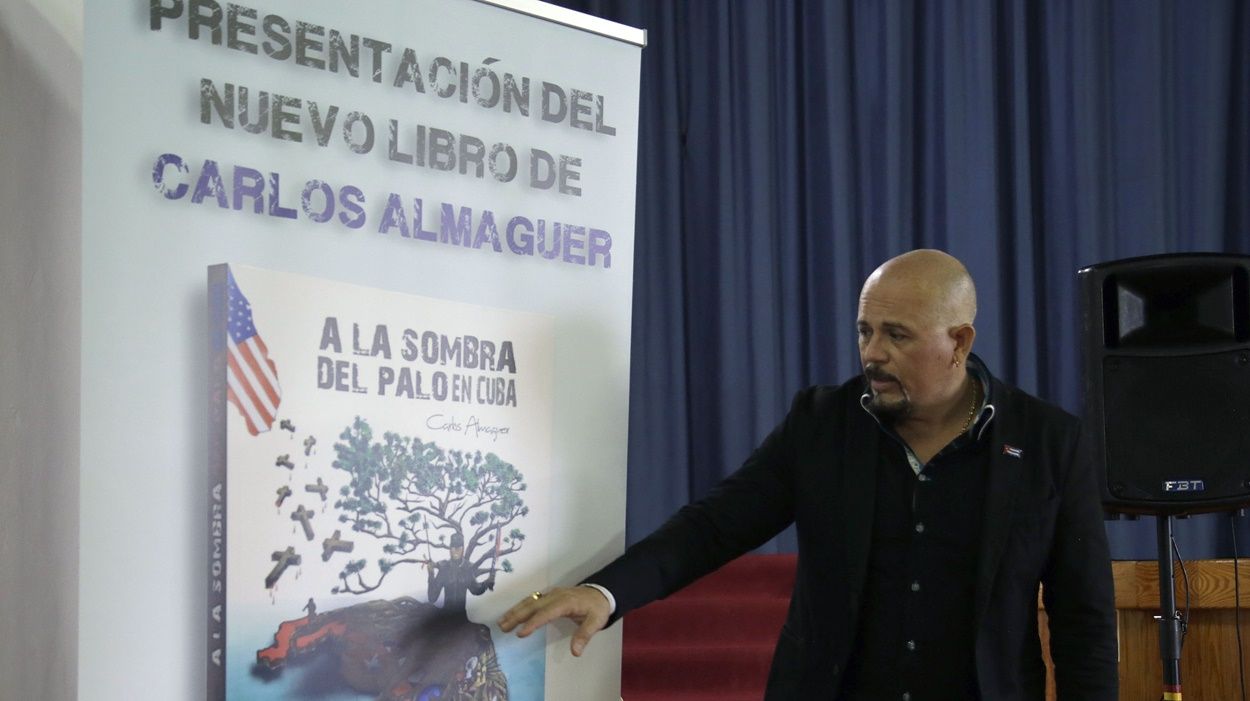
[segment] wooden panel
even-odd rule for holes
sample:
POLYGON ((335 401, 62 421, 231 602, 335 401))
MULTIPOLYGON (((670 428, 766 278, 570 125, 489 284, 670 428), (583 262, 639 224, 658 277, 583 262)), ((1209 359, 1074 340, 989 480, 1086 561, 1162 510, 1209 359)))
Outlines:
MULTIPOLYGON (((1237 664, 1237 649, 1233 612, 1205 609, 1192 611, 1189 628, 1182 651, 1181 676, 1184 698, 1201 700, 1228 701, 1241 698, 1237 664)), ((1119 612, 1120 649, 1120 700, 1125 701, 1161 698, 1162 667, 1158 644, 1158 624, 1150 611, 1136 609, 1119 612)), ((1243 625, 1243 664, 1250 668, 1250 643, 1243 625)))
MULTIPOLYGON (((1235 602, 1234 569, 1232 560, 1188 561, 1185 566, 1189 579, 1190 608, 1232 609, 1235 602)), ((1159 582, 1158 563, 1151 561, 1113 563, 1113 571, 1116 581, 1116 608, 1142 608, 1157 609, 1159 605, 1159 582)), ((1241 607, 1250 609, 1250 562, 1239 562, 1239 571, 1241 607)), ((1175 575, 1175 589, 1178 607, 1183 607, 1185 599, 1185 582, 1177 565, 1175 575)))
MULTIPOLYGON (((1229 701, 1242 698, 1239 677, 1233 566, 1232 560, 1186 561, 1190 584, 1190 622, 1182 653, 1181 674, 1184 699, 1203 701, 1229 701)), ((1150 562, 1113 562, 1120 654, 1120 701, 1139 701, 1161 698, 1162 666, 1159 649, 1158 622, 1153 618, 1158 612, 1158 563, 1150 562)), ((1240 563, 1239 572, 1241 605, 1250 610, 1250 563, 1240 563)), ((1242 613, 1242 663, 1250 674, 1250 629, 1246 624, 1250 611, 1242 613)), ((1185 585, 1177 567, 1176 586, 1178 607, 1184 607, 1185 585)), ((1048 681, 1047 700, 1055 700, 1050 658, 1047 654, 1048 681)), ((1048 647, 1045 612, 1039 609, 1043 647, 1048 647)))

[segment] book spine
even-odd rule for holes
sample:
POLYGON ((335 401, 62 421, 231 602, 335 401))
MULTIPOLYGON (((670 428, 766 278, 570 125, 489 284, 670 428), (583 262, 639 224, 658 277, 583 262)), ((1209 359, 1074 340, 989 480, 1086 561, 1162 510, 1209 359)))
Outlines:
POLYGON ((207 701, 226 701, 226 631, 227 505, 226 501, 227 457, 227 320, 229 285, 229 265, 212 265, 208 269, 208 284, 209 400, 207 440, 209 541, 208 554, 207 701))

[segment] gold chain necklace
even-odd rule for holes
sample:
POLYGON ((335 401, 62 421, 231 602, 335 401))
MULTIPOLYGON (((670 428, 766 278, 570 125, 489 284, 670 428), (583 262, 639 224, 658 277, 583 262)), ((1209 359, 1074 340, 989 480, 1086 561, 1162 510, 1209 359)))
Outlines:
POLYGON ((973 385, 973 391, 972 400, 967 418, 960 432, 961 434, 968 431, 972 423, 978 404, 978 390, 977 386, 978 382, 976 379, 972 379, 973 385))

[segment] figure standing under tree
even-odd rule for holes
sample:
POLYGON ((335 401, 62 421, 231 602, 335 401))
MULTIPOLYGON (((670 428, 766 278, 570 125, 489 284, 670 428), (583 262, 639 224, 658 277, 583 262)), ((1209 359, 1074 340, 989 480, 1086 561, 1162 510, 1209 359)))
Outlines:
POLYGON ((443 598, 442 608, 448 612, 465 613, 467 594, 480 595, 494 588, 495 578, 494 569, 486 570, 480 569, 464 558, 464 537, 459 533, 454 533, 450 539, 450 558, 429 565, 428 580, 428 601, 433 605, 442 594, 443 598), (488 575, 486 581, 478 581, 482 575, 488 575))

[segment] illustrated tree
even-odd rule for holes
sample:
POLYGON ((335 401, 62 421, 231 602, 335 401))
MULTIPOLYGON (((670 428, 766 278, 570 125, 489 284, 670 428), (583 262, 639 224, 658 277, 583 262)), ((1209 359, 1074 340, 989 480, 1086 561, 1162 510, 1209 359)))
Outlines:
POLYGON ((494 454, 444 449, 434 443, 391 432, 384 433, 380 442, 374 441, 374 433, 368 422, 358 416, 340 435, 334 447, 337 456, 331 466, 350 475, 350 484, 341 488, 334 506, 339 512, 339 521, 382 542, 385 556, 378 559, 374 570, 365 559, 352 560, 343 568, 333 593, 365 594, 378 588, 391 573, 404 565, 437 562, 435 551, 449 551, 452 534, 463 536, 465 560, 479 570, 512 572, 511 563, 503 557, 519 551, 526 537, 519 528, 503 529, 530 511, 520 496, 527 488, 520 471, 494 454))

